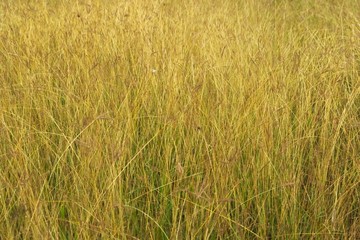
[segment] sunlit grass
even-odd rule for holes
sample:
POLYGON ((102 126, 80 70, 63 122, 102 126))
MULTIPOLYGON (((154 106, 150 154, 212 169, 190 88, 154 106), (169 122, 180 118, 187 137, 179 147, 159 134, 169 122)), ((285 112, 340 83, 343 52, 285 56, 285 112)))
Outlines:
POLYGON ((189 1, 106 1, 102 0, 66 2, 61 0, 47 1, 3 0, 0 7, 0 239, 360 239, 360 98, 360 2, 356 0, 332 1, 323 0, 275 1, 189 1))

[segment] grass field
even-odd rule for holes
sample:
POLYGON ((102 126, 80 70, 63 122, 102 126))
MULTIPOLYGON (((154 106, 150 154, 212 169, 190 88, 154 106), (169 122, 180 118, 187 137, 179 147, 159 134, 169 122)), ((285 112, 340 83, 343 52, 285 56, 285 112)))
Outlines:
POLYGON ((141 0, 80 0, 76 1, 54 0, 1 0, 0 5, 0 239, 256 239, 360 239, 360 0, 256 0, 252 1, 176 0, 149 1, 141 0))

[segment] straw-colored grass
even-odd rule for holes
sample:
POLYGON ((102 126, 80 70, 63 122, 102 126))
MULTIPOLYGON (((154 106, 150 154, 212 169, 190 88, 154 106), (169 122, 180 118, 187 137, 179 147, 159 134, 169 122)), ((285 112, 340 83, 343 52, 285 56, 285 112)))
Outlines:
POLYGON ((244 1, 166 0, 160 1, 92 0, 1 0, 0 5, 0 239, 360 239, 360 0, 264 0, 244 1))

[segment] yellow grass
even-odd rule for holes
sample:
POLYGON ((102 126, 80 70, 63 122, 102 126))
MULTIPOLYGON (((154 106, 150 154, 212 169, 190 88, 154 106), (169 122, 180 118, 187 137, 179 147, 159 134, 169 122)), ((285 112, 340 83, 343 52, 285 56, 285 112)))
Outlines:
POLYGON ((246 1, 164 0, 160 1, 92 0, 75 1, 55 0, 1 0, 0 5, 0 239, 360 239, 360 0, 262 0, 246 1))

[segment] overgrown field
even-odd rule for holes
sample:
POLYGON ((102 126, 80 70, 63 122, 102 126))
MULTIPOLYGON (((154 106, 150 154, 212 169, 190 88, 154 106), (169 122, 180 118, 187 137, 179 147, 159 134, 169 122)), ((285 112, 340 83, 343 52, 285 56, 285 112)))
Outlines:
POLYGON ((249 1, 227 0, 155 0, 76 0, 1 0, 0 5, 0 239, 276 239, 360 239, 360 0, 257 0, 249 1))

